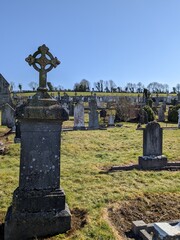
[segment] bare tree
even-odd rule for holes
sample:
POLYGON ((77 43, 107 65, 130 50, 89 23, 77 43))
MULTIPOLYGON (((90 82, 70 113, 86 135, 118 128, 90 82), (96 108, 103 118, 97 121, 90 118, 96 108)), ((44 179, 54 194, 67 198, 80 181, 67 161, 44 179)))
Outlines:
POLYGON ((38 85, 36 82, 32 81, 29 83, 29 87, 34 91, 37 89, 38 85))
POLYGON ((110 91, 112 92, 116 89, 116 85, 113 80, 109 80, 110 91))
POLYGON ((176 87, 177 92, 179 93, 180 91, 180 84, 177 84, 176 87))
POLYGON ((11 81, 10 84, 10 91, 13 91, 15 87, 15 83, 11 81))

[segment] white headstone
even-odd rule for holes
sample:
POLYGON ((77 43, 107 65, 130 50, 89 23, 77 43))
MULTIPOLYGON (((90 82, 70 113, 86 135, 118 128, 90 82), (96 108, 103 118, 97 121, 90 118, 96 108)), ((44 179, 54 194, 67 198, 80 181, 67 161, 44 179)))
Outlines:
POLYGON ((83 102, 79 102, 75 105, 74 110, 74 129, 81 129, 85 128, 84 119, 84 107, 83 102))

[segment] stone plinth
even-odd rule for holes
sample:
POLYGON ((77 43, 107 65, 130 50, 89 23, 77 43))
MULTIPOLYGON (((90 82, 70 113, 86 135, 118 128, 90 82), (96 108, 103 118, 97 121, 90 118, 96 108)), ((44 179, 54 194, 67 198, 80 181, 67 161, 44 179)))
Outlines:
POLYGON ((158 156, 154 156, 153 155, 149 156, 140 156, 139 159, 139 165, 140 165, 142 169, 157 169, 162 167, 166 165, 167 165, 167 157, 162 155, 158 156))
POLYGON ((5 240, 16 240, 47 236, 66 232, 71 228, 71 215, 65 200, 65 194, 63 190, 60 186, 60 136, 62 122, 68 119, 68 115, 66 111, 58 105, 56 101, 51 99, 47 93, 38 92, 27 105, 20 106, 16 111, 16 117, 20 120, 21 136, 21 150, 20 165, 19 184, 18 188, 14 191, 12 205, 8 210, 5 221, 5 240))
POLYGON ((147 124, 145 129, 143 129, 143 156, 140 156, 139 159, 139 164, 142 169, 148 169, 159 168, 164 166, 167 164, 167 160, 166 156, 162 155, 162 137, 163 139, 162 129, 158 123, 156 122, 151 122, 147 124))

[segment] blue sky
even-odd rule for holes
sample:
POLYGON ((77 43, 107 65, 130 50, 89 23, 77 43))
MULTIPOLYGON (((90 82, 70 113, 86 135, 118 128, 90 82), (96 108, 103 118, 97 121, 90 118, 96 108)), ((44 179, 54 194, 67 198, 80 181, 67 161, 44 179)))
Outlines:
POLYGON ((61 85, 65 88, 72 88, 76 82, 80 82, 84 78, 90 81, 92 88, 94 82, 101 80, 113 80, 117 86, 125 87, 128 82, 136 83, 141 82, 146 86, 151 82, 156 81, 160 83, 167 84, 171 87, 175 86, 180 83, 180 0, 50 0, 33 0, 29 1, 21 0, 1 0, 0 7, 1 11, 0 18, 0 72, 9 82, 13 81, 17 87, 20 82, 24 89, 29 89, 29 82, 34 81, 38 82, 38 73, 23 60, 30 54, 33 54, 41 44, 46 44, 54 56, 58 57, 61 63, 57 68, 52 70, 48 75, 48 80, 55 86, 61 85))

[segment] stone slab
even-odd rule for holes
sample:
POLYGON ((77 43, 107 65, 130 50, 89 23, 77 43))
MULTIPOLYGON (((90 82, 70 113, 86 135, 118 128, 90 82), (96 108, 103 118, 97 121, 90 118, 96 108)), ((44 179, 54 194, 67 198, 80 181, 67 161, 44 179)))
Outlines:
POLYGON ((133 221, 132 224, 132 230, 135 235, 138 235, 140 231, 141 230, 145 228, 147 224, 143 221, 141 220, 136 220, 138 221, 133 221))
POLYGON ((162 168, 162 167, 167 165, 167 157, 163 155, 159 156, 140 156, 138 160, 139 160, 139 165, 141 168, 142 169, 151 169, 162 168))
POLYGON ((13 198, 13 208, 15 211, 26 212, 34 212, 47 211, 51 211, 55 209, 59 211, 65 209, 65 195, 63 190, 61 189, 52 191, 46 190, 39 190, 25 191, 18 188, 14 191, 13 198))
POLYGON ((56 211, 32 213, 20 213, 18 212, 15 214, 12 213, 12 207, 9 207, 6 217, 5 222, 5 234, 4 239, 7 240, 18 240, 23 239, 23 240, 31 238, 43 237, 50 236, 62 233, 64 233, 70 229, 71 227, 71 215, 68 207, 67 204, 65 209, 61 211, 56 211))
POLYGON ((170 240, 176 240, 180 239, 180 223, 176 224, 178 225, 173 226, 166 222, 159 222, 154 224, 155 234, 154 240, 162 239, 163 240, 163 239, 170 240))

